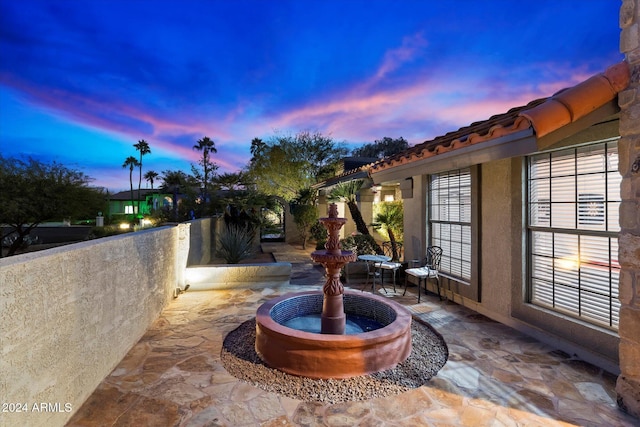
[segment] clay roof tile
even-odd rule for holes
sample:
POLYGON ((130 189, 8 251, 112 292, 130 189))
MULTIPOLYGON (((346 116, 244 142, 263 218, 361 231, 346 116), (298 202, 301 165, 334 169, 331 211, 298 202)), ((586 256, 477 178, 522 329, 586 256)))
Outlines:
POLYGON ((433 139, 416 145, 402 152, 371 165, 370 172, 375 172, 460 148, 498 138, 532 127, 540 138, 556 130, 581 118, 615 98, 619 92, 628 86, 630 79, 630 72, 627 62, 621 62, 575 86, 558 92, 551 97, 534 100, 524 106, 515 107, 504 113, 495 115, 484 121, 480 121, 433 139))
POLYGON ((629 67, 625 61, 608 68, 604 73, 600 73, 573 87, 558 92, 538 106, 520 113, 520 115, 527 118, 533 126, 538 138, 542 137, 564 126, 580 119, 615 98, 617 94, 628 85, 630 77, 629 67))

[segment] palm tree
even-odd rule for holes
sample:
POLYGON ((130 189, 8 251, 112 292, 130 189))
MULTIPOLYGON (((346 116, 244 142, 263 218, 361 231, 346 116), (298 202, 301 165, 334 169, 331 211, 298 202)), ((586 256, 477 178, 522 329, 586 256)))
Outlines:
POLYGON ((384 202, 380 204, 380 210, 376 215, 374 219, 374 227, 378 228, 382 228, 388 233, 392 251, 392 261, 399 261, 399 252, 396 238, 396 234, 401 235, 403 231, 403 206, 401 201, 396 201, 394 202, 384 202))
POLYGON ((227 173, 221 174, 216 177, 215 182, 219 185, 221 189, 226 190, 237 190, 240 185, 242 185, 243 177, 244 179, 242 172, 235 173, 227 173))
POLYGON ((140 213, 140 194, 142 175, 142 157, 146 154, 150 154, 151 152, 149 145, 144 139, 139 140, 137 144, 133 145, 140 154, 138 166, 139 166, 139 175, 138 196, 138 213, 140 213))
MULTIPOLYGON (((135 157, 131 156, 130 156, 125 159, 125 160, 122 166, 124 168, 129 168, 130 188, 130 192, 132 205, 132 209, 135 209, 134 206, 135 206, 134 201, 133 190, 132 175, 133 169, 139 165, 138 161, 135 157)), ((135 214, 135 210, 134 211, 133 213, 135 214)), ((139 193, 138 191, 138 195, 139 197, 139 193)))
POLYGON ((153 189, 154 181, 159 175, 158 173, 152 170, 148 170, 144 175, 145 180, 150 183, 151 187, 152 191, 153 189))
MULTIPOLYGON (((366 236, 371 236, 367 226, 357 205, 357 200, 356 195, 364 184, 364 180, 360 179, 341 183, 337 185, 331 191, 328 198, 331 201, 340 201, 346 203, 356 226, 357 231, 366 236)), ((382 253, 381 248, 376 244, 376 253, 382 253)))
POLYGON ((209 174, 215 169, 213 164, 210 159, 210 153, 217 153, 217 149, 215 147, 215 142, 206 136, 196 142, 198 143, 192 147, 196 150, 202 152, 201 166, 203 167, 203 197, 205 201, 207 200, 208 190, 209 174))
POLYGON ((251 142, 250 152, 252 156, 250 163, 254 163, 263 153, 267 145, 267 144, 263 142, 260 138, 254 138, 251 142))
POLYGON ((330 191, 329 198, 330 201, 340 201, 346 203, 356 226, 357 231, 365 235, 369 235, 370 233, 357 205, 356 195, 361 188, 364 182, 363 180, 351 180, 353 181, 344 182, 339 184, 330 191))

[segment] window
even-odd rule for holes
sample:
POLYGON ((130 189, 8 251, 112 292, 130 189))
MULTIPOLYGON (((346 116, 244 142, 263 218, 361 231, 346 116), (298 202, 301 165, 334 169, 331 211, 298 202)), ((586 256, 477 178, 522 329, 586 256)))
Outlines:
POLYGON ((440 268, 442 272, 467 282, 471 281, 471 177, 470 168, 431 175, 429 190, 430 210, 429 221, 431 234, 431 245, 440 246, 443 250, 440 268))
POLYGON ((617 234, 619 230, 618 211, 620 201, 617 144, 615 140, 585 146, 538 154, 528 158, 528 176, 529 302, 578 318, 584 321, 617 330, 619 314, 618 287, 620 267, 617 260, 618 247, 617 234))
POLYGON ((134 209, 132 205, 125 205, 125 214, 132 214, 134 213, 134 209))

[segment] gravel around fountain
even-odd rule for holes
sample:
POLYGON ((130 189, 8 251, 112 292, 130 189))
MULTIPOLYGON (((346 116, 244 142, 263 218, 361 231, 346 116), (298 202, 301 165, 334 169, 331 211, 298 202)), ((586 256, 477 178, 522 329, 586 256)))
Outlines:
POLYGON ((414 317, 411 325, 412 351, 409 357, 392 369, 372 374, 344 379, 335 379, 321 380, 295 376, 266 366, 257 354, 254 347, 256 326, 255 318, 245 322, 226 336, 221 353, 221 359, 224 367, 231 375, 266 391, 282 394, 288 397, 309 402, 321 402, 333 404, 348 401, 357 401, 399 394, 426 384, 446 363, 448 356, 448 349, 441 335, 430 326, 414 317))

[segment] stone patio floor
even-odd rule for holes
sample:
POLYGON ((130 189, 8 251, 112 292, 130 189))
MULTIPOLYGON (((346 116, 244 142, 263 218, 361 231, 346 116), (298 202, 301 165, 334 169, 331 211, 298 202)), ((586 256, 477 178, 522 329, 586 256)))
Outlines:
MULTIPOLYGON (((417 304, 416 288, 410 288, 405 297, 386 286, 390 293, 379 292, 408 308, 413 314, 427 321, 442 334, 449 348, 449 360, 440 372, 424 386, 396 396, 336 404, 306 402, 264 391, 229 375, 220 362, 222 343, 226 334, 254 316, 258 306, 270 298, 286 293, 320 288, 324 282, 322 266, 312 264, 306 253, 283 244, 271 244, 265 249, 272 252, 277 261, 293 262, 291 285, 283 288, 244 289, 224 291, 186 292, 169 304, 160 317, 107 378, 103 381, 69 422, 69 426, 410 426, 638 426, 640 422, 616 408, 615 376, 452 302, 442 302, 431 293, 417 304)), ((352 289, 360 290, 362 283, 351 283, 352 289)))

